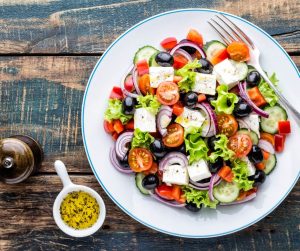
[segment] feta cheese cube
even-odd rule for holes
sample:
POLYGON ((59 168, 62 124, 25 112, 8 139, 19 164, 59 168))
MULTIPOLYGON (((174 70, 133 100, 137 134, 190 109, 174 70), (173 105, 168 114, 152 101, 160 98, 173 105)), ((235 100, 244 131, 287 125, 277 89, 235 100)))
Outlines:
POLYGON ((138 128, 142 131, 145 132, 156 132, 156 122, 155 115, 149 111, 145 108, 139 108, 135 110, 134 117, 134 127, 135 129, 138 128))
POLYGON ((230 89, 237 85, 239 81, 239 77, 237 73, 237 68, 228 60, 230 59, 226 59, 221 62, 215 65, 213 70, 213 74, 217 76, 216 77, 217 81, 221 84, 227 85, 228 87, 228 89, 230 89))
POLYGON ((250 116, 245 117, 240 120, 243 122, 239 122, 239 127, 242 128, 248 128, 248 127, 254 132, 258 135, 259 139, 260 137, 259 126, 260 120, 259 116, 256 114, 252 113, 248 115, 250 116))
POLYGON ((200 161, 195 162, 187 167, 189 176, 191 180, 195 181, 196 182, 201 180, 204 179, 208 178, 212 176, 210 172, 207 164, 204 160, 200 160, 200 161))
POLYGON ((188 108, 184 107, 184 110, 182 114, 176 118, 176 122, 180 124, 185 128, 194 127, 200 128, 205 120, 205 118, 201 113, 200 111, 192 110, 188 108))
POLYGON ((194 86, 192 89, 192 91, 199 93, 201 93, 211 95, 215 95, 216 91, 216 76, 211 74, 196 73, 195 82, 194 86))
POLYGON ((172 67, 150 67, 149 70, 150 82, 150 86, 154 88, 157 88, 160 83, 167 81, 173 81, 174 73, 174 68, 172 67))
POLYGON ((247 164, 248 172, 248 176, 251 176, 255 174, 256 170, 255 166, 253 164, 248 158, 249 157, 244 157, 243 156, 242 161, 245 161, 247 164))
POLYGON ((189 178, 187 168, 177 164, 172 165, 168 166, 163 170, 163 182, 167 183, 167 184, 186 185, 188 185, 189 181, 189 178))

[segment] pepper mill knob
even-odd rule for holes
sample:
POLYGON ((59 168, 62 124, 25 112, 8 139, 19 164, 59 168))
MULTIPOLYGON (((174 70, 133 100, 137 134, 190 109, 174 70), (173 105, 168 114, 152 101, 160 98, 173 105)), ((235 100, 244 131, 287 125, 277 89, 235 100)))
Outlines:
POLYGON ((16 135, 9 138, 4 139, 0 140, 0 179, 6 183, 11 184, 20 183, 26 179, 36 171, 39 167, 43 158, 43 152, 39 144, 35 140, 30 137, 22 135, 16 135))

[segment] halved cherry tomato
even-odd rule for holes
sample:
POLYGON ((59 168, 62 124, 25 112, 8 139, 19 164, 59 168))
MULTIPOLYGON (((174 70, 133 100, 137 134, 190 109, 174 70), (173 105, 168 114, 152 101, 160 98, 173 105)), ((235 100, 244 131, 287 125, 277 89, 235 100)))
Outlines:
POLYGON ((157 187, 156 192, 163 198, 169 200, 173 200, 173 196, 172 193, 173 189, 172 186, 167 186, 166 184, 162 184, 157 187))
POLYGON ((202 47, 203 45, 203 38, 201 34, 196 30, 194 29, 190 29, 187 35, 186 39, 193 42, 202 47))
POLYGON ((149 72, 149 67, 148 63, 146 59, 145 59, 138 61, 136 65, 137 69, 138 75, 141 76, 145 74, 148 74, 149 72))
POLYGON ((165 49, 167 50, 171 50, 173 48, 177 45, 177 39, 174 37, 170 37, 166 38, 162 41, 161 41, 160 45, 165 49))
POLYGON ((277 134, 274 136, 275 144, 275 151, 278 152, 282 152, 284 149, 285 138, 284 135, 277 134))
POLYGON ((150 151, 144 148, 134 148, 129 151, 128 160, 130 168, 135 172, 141 172, 147 170, 151 168, 153 163, 153 159, 152 155, 150 151))
POLYGON ((103 125, 106 132, 109 133, 109 134, 114 132, 114 130, 113 121, 110 122, 106 120, 104 120, 103 125))
POLYGON ((176 83, 180 82, 183 78, 184 77, 178 76, 174 76, 173 78, 173 82, 176 83))
POLYGON ((215 65, 228 58, 228 55, 226 47, 225 49, 216 51, 215 54, 214 52, 210 61, 213 65, 215 65))
POLYGON ((232 182, 234 177, 234 175, 230 167, 228 166, 224 166, 218 171, 218 175, 223 179, 228 182, 232 182))
POLYGON ((160 83, 156 91, 156 95, 159 102, 164 105, 173 105, 178 102, 179 98, 180 98, 178 85, 172 82, 164 82, 160 83))
POLYGON ((236 157, 240 158, 244 157, 250 152, 252 147, 252 143, 251 139, 248 135, 244 134, 237 134, 229 138, 228 147, 230 149, 235 152, 236 157))
POLYGON ((167 135, 163 137, 163 143, 168 147, 177 147, 181 145, 184 141, 184 130, 182 126, 176 123, 172 124, 167 127, 167 135))
POLYGON ((237 201, 242 200, 252 194, 256 192, 257 192, 257 188, 253 188, 247 191, 241 190, 240 189, 239 197, 238 195, 237 201))
POLYGON ((113 132, 112 137, 115 142, 118 138, 119 134, 117 132, 113 132))
POLYGON ((156 174, 158 170, 158 166, 156 162, 153 162, 151 168, 143 172, 145 175, 152 174, 156 174))
POLYGON ((121 99, 119 100, 123 99, 123 93, 121 88, 116 86, 115 85, 112 89, 112 90, 109 97, 111 99, 121 99))
POLYGON ((176 54, 173 56, 174 60, 173 66, 175 69, 179 69, 186 65, 188 63, 188 59, 183 56, 179 54, 176 54))
POLYGON ((138 84, 139 88, 143 95, 151 94, 155 94, 155 90, 150 86, 150 78, 149 74, 145 74, 139 78, 139 80, 138 84))
POLYGON ((290 121, 279 121, 278 124, 278 128, 279 134, 287 134, 291 133, 291 128, 290 121))
POLYGON ((132 118, 129 122, 128 121, 126 125, 125 123, 125 129, 128 130, 134 130, 134 121, 132 118))
POLYGON ((228 55, 229 53, 230 58, 236 61, 242 62, 244 61, 248 61, 250 58, 250 52, 248 46, 244 43, 240 41, 235 41, 228 45, 227 49, 228 55))
POLYGON ((267 104, 267 103, 264 97, 259 90, 257 86, 247 90, 249 98, 255 103, 255 105, 259 107, 264 105, 267 104))
POLYGON ((124 86, 127 91, 132 92, 134 89, 133 79, 132 75, 128 75, 125 80, 124 86))
POLYGON ((118 133, 119 135, 123 130, 124 132, 124 127, 121 121, 118 119, 119 120, 115 120, 113 124, 114 131, 118 133))
POLYGON ((198 97, 198 102, 200 103, 206 100, 206 95, 204 94, 199 94, 198 97))
POLYGON ((262 132, 260 134, 260 138, 267 141, 273 145, 274 146, 275 146, 275 142, 274 135, 268 133, 262 132))
POLYGON ((173 105, 173 114, 177 115, 175 116, 180 116, 183 112, 184 111, 184 107, 182 103, 179 101, 177 103, 173 105))
POLYGON ((219 132, 220 134, 224 134, 228 137, 232 136, 233 135, 237 132, 238 128, 238 124, 234 116, 227 114, 221 114, 217 116, 217 120, 219 132))

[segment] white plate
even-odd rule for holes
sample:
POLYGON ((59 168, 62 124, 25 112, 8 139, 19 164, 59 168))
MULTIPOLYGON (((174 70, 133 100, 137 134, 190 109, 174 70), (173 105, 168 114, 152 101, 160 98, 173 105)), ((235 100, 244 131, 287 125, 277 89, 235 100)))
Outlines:
MULTIPOLYGON (((156 230, 175 236, 194 238, 204 238, 224 235, 238 231, 255 223, 273 211, 285 198, 297 182, 300 171, 300 164, 299 146, 300 138, 299 131, 293 119, 292 124, 293 134, 287 138, 284 154, 278 154, 278 166, 259 189, 258 196, 251 202, 241 205, 221 207, 216 210, 210 209, 203 209, 200 213, 194 214, 184 209, 175 209, 161 204, 149 197, 142 195, 135 186, 134 176, 119 173, 111 165, 109 159, 109 149, 114 143, 109 135, 103 131, 103 119, 108 100, 109 94, 113 85, 119 85, 121 79, 131 63, 136 50, 145 45, 152 45, 160 49, 159 44, 165 37, 174 36, 180 39, 184 38, 191 27, 196 28, 203 34, 205 41, 220 38, 206 22, 218 12, 214 10, 198 9, 185 9, 172 11, 160 14, 147 19, 135 25, 114 41, 97 63, 90 77, 84 96, 82 108, 82 131, 85 149, 91 166, 97 179, 110 198, 125 212, 133 218, 145 225, 156 230)), ((299 72, 289 56, 277 42, 265 32, 253 24, 239 17, 224 13, 242 28, 254 41, 262 53, 262 58, 261 62, 264 69, 271 73, 275 71, 280 81, 280 87, 288 99, 300 110, 300 101, 294 93, 300 93, 299 72)))

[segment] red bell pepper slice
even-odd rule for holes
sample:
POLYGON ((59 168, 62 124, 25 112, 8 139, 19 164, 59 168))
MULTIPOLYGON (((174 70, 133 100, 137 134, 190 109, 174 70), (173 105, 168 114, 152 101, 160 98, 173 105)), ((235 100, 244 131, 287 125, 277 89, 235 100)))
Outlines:
POLYGON ((136 67, 137 67, 138 75, 141 76, 145 74, 148 74, 149 72, 149 67, 148 63, 146 59, 145 59, 138 61, 136 67))
POLYGON ((275 151, 278 152, 282 152, 284 150, 285 136, 283 135, 277 134, 274 136, 275 142, 275 151))
POLYGON ((173 49, 177 44, 177 39, 174 37, 167 37, 169 38, 165 38, 163 41, 162 40, 160 44, 164 49, 169 50, 173 49))
POLYGON ((116 86, 115 85, 112 89, 112 90, 109 97, 111 99, 121 99, 119 100, 123 99, 123 93, 121 88, 116 86))
POLYGON ((290 121, 279 121, 278 124, 278 128, 279 134, 287 134, 291 133, 291 128, 290 121))

